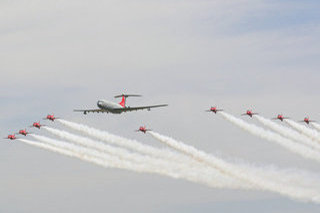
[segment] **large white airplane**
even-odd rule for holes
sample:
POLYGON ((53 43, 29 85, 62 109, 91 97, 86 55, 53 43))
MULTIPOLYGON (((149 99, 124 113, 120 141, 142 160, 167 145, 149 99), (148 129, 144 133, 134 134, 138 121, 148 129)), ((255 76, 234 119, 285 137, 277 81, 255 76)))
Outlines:
POLYGON ((85 114, 92 112, 93 113, 108 113, 119 114, 123 112, 134 111, 147 109, 149 111, 153 108, 169 106, 167 104, 155 105, 148 106, 144 106, 134 107, 126 106, 126 98, 129 97, 141 97, 141 95, 133 95, 121 94, 123 95, 118 95, 113 98, 118 98, 122 97, 122 99, 120 103, 111 102, 111 101, 102 100, 98 100, 97 105, 99 109, 92 109, 76 110, 73 111, 77 112, 81 112, 85 114))

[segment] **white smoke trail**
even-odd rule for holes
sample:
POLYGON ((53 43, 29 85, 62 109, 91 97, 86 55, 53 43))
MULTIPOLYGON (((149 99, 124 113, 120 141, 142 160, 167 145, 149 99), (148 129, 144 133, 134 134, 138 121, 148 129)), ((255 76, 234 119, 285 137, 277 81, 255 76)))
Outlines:
POLYGON ((48 143, 36 142, 24 139, 17 139, 20 141, 27 144, 44 149, 52 151, 56 153, 57 153, 71 157, 80 159, 84 161, 90 162, 107 168, 117 168, 116 166, 108 164, 105 160, 102 160, 84 153, 82 152, 77 153, 69 149, 66 149, 64 145, 59 145, 59 143, 52 145, 54 144, 48 143))
POLYGON ((281 184, 274 182, 269 179, 264 178, 255 174, 255 172, 248 169, 239 167, 224 161, 223 160, 199 150, 191 146, 151 131, 149 133, 155 138, 171 147, 188 155, 201 162, 203 162, 221 171, 221 172, 248 183, 253 185, 256 189, 265 190, 276 192, 290 197, 296 199, 303 201, 310 201, 320 203, 320 197, 319 192, 311 189, 306 189, 299 187, 290 186, 290 185, 281 184))
POLYGON ((242 120, 224 112, 219 112, 223 117, 224 118, 234 124, 246 131, 254 135, 267 140, 270 141, 276 142, 287 149, 306 158, 315 160, 320 162, 320 156, 318 152, 302 144, 300 144, 289 139, 285 138, 280 135, 252 124, 250 124, 242 120))
POLYGON ((81 124, 76 123, 68 121, 62 119, 58 119, 59 122, 65 126, 85 134, 91 137, 102 141, 110 144, 120 146, 134 151, 154 157, 158 158, 167 159, 172 162, 176 162, 187 163, 191 166, 196 167, 200 167, 199 163, 195 161, 189 157, 176 152, 172 152, 171 150, 165 150, 156 148, 149 145, 143 144, 140 142, 122 137, 103 131, 81 124))
POLYGON ((111 146, 102 142, 92 140, 92 139, 80 136, 61 130, 56 129, 49 127, 44 127, 42 128, 57 136, 63 139, 65 139, 77 144, 91 148, 114 155, 126 160, 130 160, 139 163, 148 162, 146 161, 157 163, 163 163, 164 161, 160 159, 156 159, 149 156, 143 155, 136 153, 130 152, 125 149, 118 147, 111 146))
POLYGON ((303 134, 311 138, 312 139, 317 141, 320 142, 320 133, 317 131, 313 129, 309 128, 307 128, 307 127, 292 120, 288 119, 286 119, 285 122, 293 128, 297 130, 303 134))
MULTIPOLYGON (((68 125, 64 122, 60 122, 63 123, 65 125, 74 129, 85 133, 89 135, 97 138, 102 139, 101 137, 107 138, 110 135, 106 135, 104 132, 100 131, 100 132, 95 131, 95 129, 85 126, 86 125, 77 124, 70 122, 66 121, 68 125), (89 130, 87 129, 88 127, 89 129, 89 130), (99 136, 100 135, 100 138, 99 136)), ((116 136, 117 139, 122 138, 116 136)), ((115 145, 116 144, 119 142, 115 141, 115 145)), ((142 153, 145 153, 145 151, 142 151, 142 153)), ((273 172, 276 174, 277 172, 278 171, 273 172)), ((147 152, 146 154, 148 154, 147 152)))
POLYGON ((319 131, 320 131, 320 124, 313 122, 311 122, 311 125, 316 129, 319 131))
MULTIPOLYGON (((114 135, 110 134, 107 132, 95 129, 82 124, 78 124, 70 121, 60 120, 60 124, 61 123, 68 127, 86 134, 95 138, 100 139, 108 143, 110 139, 112 144, 120 145, 127 148, 140 152, 157 156, 158 157, 166 157, 162 154, 166 154, 168 150, 159 150, 156 148, 142 144, 139 142, 114 135), (136 150, 135 147, 140 147, 136 150)), ((305 174, 300 171, 291 170, 288 172, 282 173, 278 180, 283 180, 284 183, 287 183, 288 181, 293 184, 298 184, 304 187, 310 187, 312 183, 312 187, 316 187, 314 186, 318 179, 318 175, 311 180, 311 176, 315 176, 311 174, 305 174), (308 178, 305 177, 310 177, 305 181, 301 181, 308 178)), ((262 174, 271 178, 276 176, 280 173, 279 170, 272 167, 265 167, 259 168, 255 167, 256 171, 262 174)), ((176 158, 181 156, 173 156, 174 158, 169 159, 174 162, 178 162, 176 158)), ((202 163, 197 166, 201 170, 204 164, 202 163)), ((184 159, 183 162, 186 164, 190 164, 184 159)), ((207 170, 207 164, 205 168, 207 170)), ((176 153, 170 152, 174 154, 176 153)))
MULTIPOLYGON (((308 137, 285 126, 277 124, 277 123, 258 115, 254 115, 255 118, 257 118, 257 120, 266 126, 277 132, 282 135, 292 140, 300 142, 317 150, 318 151, 320 151, 320 145, 308 137)), ((318 153, 319 154, 320 156, 320 153, 318 153)))
MULTIPOLYGON (((118 168, 122 168, 120 162, 122 161, 119 157, 115 156, 108 155, 104 153, 102 153, 92 149, 90 149, 73 144, 66 142, 57 140, 43 136, 38 135, 34 134, 30 134, 30 136, 44 143, 60 148, 64 150, 68 150, 69 151, 77 154, 91 156, 97 158, 103 159, 108 162, 109 162, 110 165, 108 167, 118 168)), ((136 165, 129 162, 124 162, 126 163, 130 163, 128 166, 134 167, 136 165)), ((137 171, 142 171, 138 167, 137 171)))
MULTIPOLYGON (((213 169, 212 167, 208 167, 207 165, 194 160, 188 156, 182 154, 177 152, 173 152, 170 150, 159 149, 148 145, 143 144, 135 140, 128 139, 123 137, 111 134, 105 131, 102 131, 85 125, 72 122, 61 119, 59 119, 59 122, 68 127, 75 130, 83 133, 87 135, 105 142, 127 148, 134 151, 141 153, 146 154, 150 156, 166 160, 169 160, 170 164, 176 163, 179 164, 187 169, 197 170, 196 172, 200 174, 207 175, 202 172, 211 173, 208 175, 212 177, 217 175, 230 178, 226 176, 217 170, 213 169)), ((244 186, 247 188, 249 186, 244 186)))
MULTIPOLYGON (((226 177, 211 169, 209 170, 200 170, 196 168, 190 168, 187 166, 182 164, 178 164, 174 162, 170 162, 160 159, 156 159, 149 156, 145 156, 138 154, 129 152, 123 149, 114 147, 79 136, 63 131, 55 129, 48 127, 43 128, 49 131, 49 132, 62 138, 95 150, 95 154, 97 155, 97 151, 109 153, 113 156, 117 156, 120 160, 125 161, 132 161, 136 163, 141 166, 145 166, 148 172, 163 174, 172 173, 176 173, 185 175, 191 182, 191 177, 194 182, 205 183, 211 186, 218 187, 219 183, 220 182, 225 181, 223 187, 225 187, 228 183, 230 188, 250 188, 249 184, 241 184, 239 181, 226 177), (214 180, 210 179, 214 176, 214 180), (219 182, 215 182, 217 179, 219 182)), ((40 139, 38 135, 37 137, 38 141, 40 139)), ((178 178, 181 176, 177 176, 174 178, 178 178)), ((44 141, 43 136, 41 136, 43 141, 44 141)))
POLYGON ((184 179, 189 181, 206 185, 211 187, 218 188, 241 189, 250 189, 251 187, 231 178, 226 177, 226 178, 218 174, 214 174, 213 176, 205 175, 199 175, 195 172, 191 170, 180 171, 173 166, 169 167, 159 168, 155 168, 148 163, 150 162, 145 162, 141 164, 138 164, 127 161, 122 160, 116 156, 110 156, 92 149, 86 148, 76 145, 42 136, 31 134, 31 136, 38 140, 48 144, 52 146, 67 152, 68 156, 74 157, 75 156, 81 159, 92 162, 105 167, 109 167, 129 170, 135 172, 154 173, 166 176, 177 179, 184 179))

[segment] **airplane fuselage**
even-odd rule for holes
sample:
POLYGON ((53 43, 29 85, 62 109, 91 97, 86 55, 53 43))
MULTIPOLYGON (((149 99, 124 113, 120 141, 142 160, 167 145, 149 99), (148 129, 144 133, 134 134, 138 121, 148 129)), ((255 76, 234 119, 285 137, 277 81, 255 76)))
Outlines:
POLYGON ((117 103, 105 100, 102 99, 97 102, 97 105, 99 109, 107 111, 112 113, 119 114, 123 112, 118 109, 124 108, 123 106, 117 103))
POLYGON ((126 106, 126 98, 134 96, 135 97, 140 97, 140 95, 126 95, 124 94, 120 95, 114 97, 116 98, 122 97, 121 103, 117 103, 110 101, 109 101, 102 99, 98 100, 97 104, 98 108, 98 109, 87 109, 81 110, 83 109, 77 110, 73 110, 76 112, 81 112, 85 114, 90 113, 107 113, 120 114, 124 112, 136 111, 141 110, 146 110, 150 111, 152 107, 153 108, 164 107, 168 105, 166 104, 150 105, 144 106, 132 107, 126 106))

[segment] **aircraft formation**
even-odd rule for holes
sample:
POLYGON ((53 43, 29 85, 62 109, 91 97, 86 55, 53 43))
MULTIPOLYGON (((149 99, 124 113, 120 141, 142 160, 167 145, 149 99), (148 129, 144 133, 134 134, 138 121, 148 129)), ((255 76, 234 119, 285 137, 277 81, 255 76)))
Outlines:
MULTIPOLYGON (((307 175, 305 171, 289 174, 285 171, 270 169, 266 166, 262 168, 246 164, 226 161, 213 154, 200 150, 195 147, 156 132, 143 125, 133 131, 149 135, 177 152, 167 149, 158 148, 138 141, 119 136, 82 124, 65 120, 49 113, 43 120, 50 122, 57 122, 66 127, 82 134, 73 133, 45 125, 39 122, 33 122, 30 127, 40 129, 49 133, 61 139, 59 140, 30 132, 26 129, 22 129, 13 134, 9 134, 5 139, 12 141, 16 140, 33 146, 76 158, 108 168, 118 168, 138 172, 155 173, 202 184, 213 187, 235 189, 251 189, 272 191, 302 201, 306 200, 320 204, 320 197, 315 197, 320 191, 320 183, 314 183, 313 174, 307 175), (36 140, 27 140, 22 136, 28 136, 36 140), (21 138, 15 136, 21 134, 21 138), (314 185, 319 186, 315 189, 314 185)), ((220 108, 213 106, 204 111, 218 115, 251 134, 276 143, 286 149, 307 159, 320 162, 320 125, 307 117, 297 122, 281 114, 273 118, 267 119, 250 109, 239 115, 257 119, 262 124, 272 130, 265 129, 226 112, 220 108), (289 125, 279 125, 278 122, 271 120, 278 120, 289 125), (303 121, 306 125, 298 124, 303 121), (313 128, 308 128, 309 123, 313 128)), ((116 103, 99 100, 97 104, 100 109, 91 109, 75 110, 76 112, 89 113, 120 113, 168 106, 167 104, 151 105, 136 107, 130 107, 126 105, 126 97, 140 97, 140 95, 129 95, 123 94, 115 98, 122 97, 121 103, 116 103)))
MULTIPOLYGON (((122 101, 118 104, 101 100, 99 100, 97 104, 100 109, 74 110, 76 112, 82 112, 86 114, 90 112, 112 113, 119 114, 123 112, 134 111, 146 109, 149 111, 152 108, 169 106, 166 104, 156 105, 136 107, 132 107, 126 106, 126 97, 141 97, 141 95, 129 95, 123 94, 118 96, 115 96, 115 98, 122 97, 122 101)), ((26 136, 31 133, 24 129, 23 130, 19 130, 19 132, 14 134, 10 134, 6 137, 4 139, 14 140, 18 138, 14 135, 16 134, 26 136)), ((247 116, 252 117, 259 114, 252 111, 248 109, 245 113, 241 114, 241 116, 247 116)), ((54 114, 49 114, 42 120, 48 120, 53 122, 59 118, 54 116, 54 114)), ((151 131, 151 129, 147 129, 146 126, 140 126, 139 129, 135 130, 137 132, 141 132, 145 134, 147 131, 151 131)), ((218 113, 219 111, 223 111, 223 109, 219 109, 213 106, 209 109, 204 111, 209 112, 218 113)), ((33 123, 30 127, 35 128, 41 129, 41 127, 45 126, 38 121, 33 123)), ((281 114, 278 114, 277 117, 271 118, 273 120, 278 120, 282 121, 290 117, 285 117, 281 114)), ((312 122, 317 122, 314 120, 310 120, 308 116, 298 122, 303 122, 309 125, 312 122)))
MULTIPOLYGON (((16 134, 23 135, 23 136, 27 136, 27 135, 32 133, 30 132, 28 132, 25 127, 25 129, 19 130, 17 133, 9 135, 5 138, 4 139, 14 140, 18 138, 14 135, 16 134)), ((35 122, 30 126, 28 127, 32 128, 36 128, 40 129, 42 127, 46 125, 40 124, 40 120, 39 122, 35 122)), ((49 113, 46 118, 42 118, 45 120, 49 120, 53 121, 57 119, 59 119, 54 116, 54 114, 51 115, 49 113)))
MULTIPOLYGON (((122 98, 120 103, 118 103, 102 99, 97 102, 98 109, 75 109, 74 112, 81 112, 86 115, 88 113, 105 113, 120 114, 124 112, 128 112, 142 110, 146 110, 150 111, 153 108, 165 107, 169 105, 167 104, 150 105, 144 106, 138 106, 134 107, 128 106, 126 104, 126 99, 129 97, 142 97, 141 95, 133 94, 120 94, 122 95, 117 95, 113 97, 116 98, 122 98)), ((49 114, 42 120, 48 120, 53 122, 57 119, 59 119, 60 118, 54 116, 54 114, 49 114)), ((30 127, 39 129, 46 125, 42 125, 39 120, 38 122, 34 122, 30 127)), ((25 130, 20 130, 17 134, 18 134, 26 136, 30 133, 25 130)), ((13 140, 17 139, 14 133, 13 135, 8 135, 5 139, 13 140)), ((144 132, 145 133, 150 130, 144 127, 140 127, 138 131, 144 132)))

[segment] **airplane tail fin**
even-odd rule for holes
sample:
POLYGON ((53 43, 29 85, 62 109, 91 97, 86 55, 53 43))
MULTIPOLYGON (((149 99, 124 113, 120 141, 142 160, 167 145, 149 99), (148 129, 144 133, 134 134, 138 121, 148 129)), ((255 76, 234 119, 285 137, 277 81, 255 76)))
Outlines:
POLYGON ((126 97, 124 96, 122 96, 122 99, 120 103, 119 104, 123 107, 125 107, 126 103, 126 97))
POLYGON ((113 97, 115 98, 119 98, 122 97, 122 99, 120 103, 119 104, 124 107, 125 107, 126 103, 126 98, 129 97, 141 97, 141 95, 131 94, 123 94, 119 95, 113 97))

